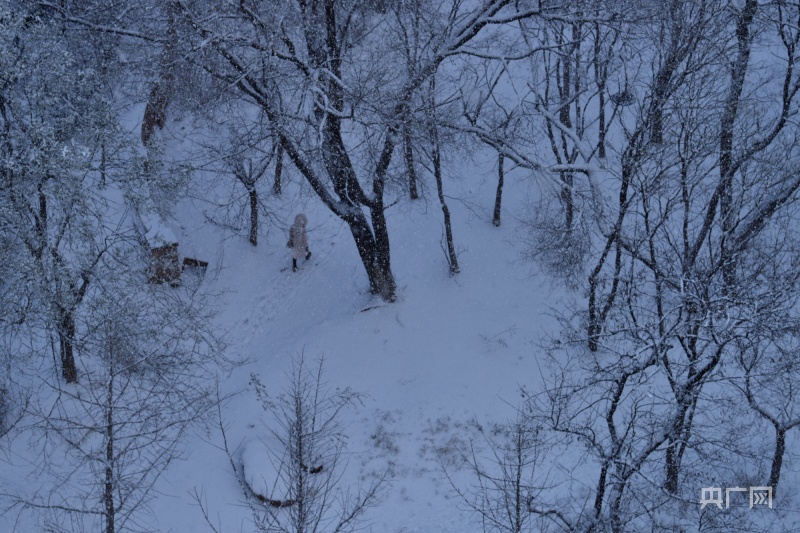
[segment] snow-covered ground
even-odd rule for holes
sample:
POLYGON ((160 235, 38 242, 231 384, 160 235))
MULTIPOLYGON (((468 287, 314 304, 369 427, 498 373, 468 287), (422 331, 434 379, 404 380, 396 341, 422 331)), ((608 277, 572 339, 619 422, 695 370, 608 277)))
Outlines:
MULTIPOLYGON (((493 425, 511 421, 524 398, 520 390, 541 391, 547 371, 541 343, 559 329, 551 311, 560 309, 566 298, 581 298, 557 285, 525 258, 527 235, 524 222, 543 178, 518 170, 507 171, 501 228, 490 224, 497 176, 492 154, 478 153, 470 160, 448 162, 445 186, 462 273, 451 278, 445 258, 442 213, 431 182, 425 183, 425 196, 415 202, 401 196, 387 212, 398 301, 389 305, 372 296, 348 226, 328 211, 297 176, 290 175, 280 198, 268 193, 268 183, 260 183, 261 199, 271 216, 263 217, 258 247, 248 244, 245 230, 234 233, 208 221, 219 216, 219 207, 197 198, 183 200, 165 227, 180 244, 180 254, 210 263, 202 279, 186 277, 179 291, 190 290, 198 280, 204 293, 212 294, 215 327, 227 343, 228 356, 243 362, 228 375, 220 376, 221 417, 234 462, 245 464, 245 476, 254 487, 271 486, 274 420, 264 410, 251 381, 255 375, 273 398, 286 391, 293 362, 301 355, 309 365, 323 357, 325 386, 331 390, 350 388, 363 395, 357 407, 343 411, 342 420, 348 439, 341 488, 354 490, 386 475, 380 499, 365 515, 364 530, 378 533, 477 532, 483 528, 455 490, 468 490, 475 480, 456 463, 473 449, 484 450, 493 425), (309 216, 308 237, 313 256, 293 274, 286 244, 290 222, 299 211, 309 216)), ((145 522, 155 530, 180 533, 212 531, 203 513, 220 533, 253 531, 253 517, 223 446, 223 436, 213 415, 207 426, 199 428, 186 439, 181 460, 172 463, 157 483, 145 522)), ((0 473, 9 494, 42 481, 30 479, 39 459, 26 452, 26 442, 17 441, 6 453, 0 473)), ((0 515, 0 531, 38 531, 35 513, 18 515, 18 507, 0 515)), ((586 504, 594 493, 578 472, 559 488, 565 497, 586 504)), ((243 207, 247 195, 232 178, 223 186, 208 173, 197 172, 191 187, 238 191, 243 207)), ((788 494, 796 477, 788 457, 783 481, 788 494)), ((556 452, 579 457, 581 445, 556 452)), ((593 479, 596 465, 582 464, 593 479)))
MULTIPOLYGON (((462 273, 451 279, 442 249, 443 229, 441 211, 431 188, 420 201, 402 200, 388 211, 394 273, 398 283, 399 301, 388 305, 372 298, 348 227, 314 199, 303 200, 296 183, 280 198, 270 196, 265 201, 288 226, 296 211, 304 210, 309 218, 309 241, 314 256, 295 273, 291 272, 285 232, 273 227, 256 247, 203 221, 203 204, 184 203, 177 224, 182 254, 211 262, 203 283, 216 294, 217 323, 225 332, 231 354, 249 361, 221 383, 223 393, 238 392, 222 409, 230 445, 238 455, 247 447, 249 461, 255 455, 247 444, 269 438, 269 420, 248 381, 256 373, 272 395, 284 391, 293 359, 302 354, 308 362, 323 357, 326 382, 333 388, 350 387, 365 395, 362 407, 346 412, 343 419, 349 435, 347 477, 344 482, 354 486, 381 471, 389 472, 382 500, 368 515, 369 530, 393 532, 472 531, 478 527, 454 493, 441 468, 448 455, 465 451, 468 440, 483 441, 476 427, 512 419, 520 397, 519 385, 538 388, 541 372, 536 344, 554 323, 547 312, 558 299, 520 256, 522 242, 519 223, 531 176, 512 171, 507 178, 503 226, 497 229, 489 221, 496 183, 491 164, 484 169, 471 163, 461 182, 447 185, 462 273)), ((167 470, 152 508, 163 531, 204 531, 203 515, 189 493, 201 492, 213 521, 224 531, 246 531, 251 517, 225 453, 218 428, 189 441, 185 460, 167 470)))

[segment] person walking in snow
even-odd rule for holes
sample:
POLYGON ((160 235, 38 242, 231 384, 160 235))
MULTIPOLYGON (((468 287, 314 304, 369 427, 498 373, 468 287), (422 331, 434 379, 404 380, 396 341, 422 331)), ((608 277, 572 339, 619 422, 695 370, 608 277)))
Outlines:
POLYGON ((297 272, 297 260, 304 255, 306 260, 310 259, 311 253, 308 247, 308 243, 306 231, 307 219, 306 215, 301 213, 295 216, 294 224, 290 227, 289 234, 289 239, 287 246, 292 249, 292 268, 293 272, 297 272))

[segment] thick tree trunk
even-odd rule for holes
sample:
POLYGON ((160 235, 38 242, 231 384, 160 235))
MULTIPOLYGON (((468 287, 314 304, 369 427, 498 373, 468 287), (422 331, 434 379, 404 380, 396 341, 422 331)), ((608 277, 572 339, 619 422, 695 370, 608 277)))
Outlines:
POLYGON ((696 395, 693 393, 689 399, 679 402, 679 407, 680 411, 674 421, 667 441, 668 445, 666 450, 665 465, 665 478, 664 489, 671 494, 677 494, 679 486, 679 478, 682 461, 683 456, 691 434, 691 428, 693 421, 694 406, 696 403, 696 395))
POLYGON ((497 186, 493 217, 493 224, 498 227, 501 225, 501 210, 502 196, 504 181, 504 155, 500 152, 498 155, 498 182, 497 186))
MULTIPOLYGON (((341 118, 322 105, 315 105, 314 114, 321 128, 321 155, 327 176, 338 199, 331 194, 323 178, 281 129, 276 130, 281 148, 329 209, 348 224, 369 280, 370 290, 389 302, 396 299, 396 286, 390 267, 390 250, 383 205, 383 180, 391 160, 399 130, 399 124, 391 124, 388 129, 383 150, 373 180, 373 194, 369 197, 362 188, 342 137, 341 118), (365 206, 371 211, 372 229, 363 211, 365 206)), ((341 55, 336 16, 336 3, 327 1, 324 5, 324 19, 316 19, 312 12, 307 21, 311 26, 324 22, 306 34, 310 64, 328 70, 333 76, 325 76, 324 89, 329 107, 344 110, 345 102, 340 73, 341 55)), ((246 92, 252 92, 271 123, 280 124, 278 110, 271 105, 265 88, 247 74, 235 83, 246 92)), ((226 56, 229 61, 237 63, 233 56, 226 56)))
MULTIPOLYGON (((390 267, 389 240, 385 222, 381 195, 377 194, 369 206, 377 236, 373 232, 360 205, 348 196, 348 187, 341 184, 344 179, 345 172, 340 172, 336 165, 330 165, 331 171, 337 173, 331 175, 335 191, 339 197, 338 201, 329 194, 314 172, 291 143, 283 137, 281 141, 288 156, 300 173, 304 175, 322 200, 337 216, 348 224, 369 280, 370 289, 373 294, 378 294, 387 301, 394 301, 396 297, 396 287, 390 267)), ((361 198, 364 192, 358 189, 353 191, 361 198)), ((356 180, 354 187, 358 185, 356 180)))
POLYGON ((75 325, 73 313, 67 309, 63 308, 59 308, 59 324, 58 331, 60 354, 62 369, 62 375, 67 383, 77 383, 78 379, 78 375, 74 353, 75 325))
POLYGON ((371 217, 375 240, 377 279, 379 289, 378 293, 388 301, 393 301, 395 298, 396 286, 391 268, 391 261, 389 235, 385 219, 385 214, 382 200, 379 200, 371 209, 371 217))
POLYGON ((324 154, 325 163, 334 185, 334 189, 342 204, 346 205, 344 214, 340 215, 349 225, 369 279, 371 292, 379 295, 387 301, 394 301, 396 288, 391 269, 389 236, 384 213, 382 185, 378 177, 373 179, 373 199, 368 199, 358 182, 356 175, 343 141, 337 120, 329 118, 325 129, 324 154), (369 208, 372 225, 371 229, 362 210, 362 204, 369 208))
POLYGON ((679 486, 679 475, 680 465, 678 459, 678 455, 677 451, 678 447, 678 443, 676 439, 671 438, 668 442, 668 447, 666 451, 666 471, 664 489, 671 494, 676 494, 679 486))
POLYGON ((668 64, 661 67, 656 77, 650 113, 650 120, 651 130, 650 139, 653 144, 663 144, 663 111, 668 90, 668 86, 673 73, 677 66, 673 64, 668 64))
POLYGON ((374 236, 366 218, 359 208, 354 207, 354 213, 343 218, 348 224, 364 267, 368 277, 371 292, 380 296, 387 301, 394 301, 396 297, 396 285, 390 267, 389 244, 383 210, 372 209, 372 216, 373 226, 377 226, 374 236))
POLYGON ((282 180, 283 158, 284 149, 282 144, 280 142, 277 144, 276 155, 276 162, 274 178, 273 185, 273 193, 279 197, 282 193, 282 180))
POLYGON ((257 246, 258 222, 258 198, 257 191, 254 187, 248 190, 250 207, 250 226, 249 241, 253 246, 257 246))
POLYGON ((660 106, 652 110, 651 115, 651 141, 655 144, 663 144, 663 110, 660 106))
POLYGON ((163 129, 166 122, 166 111, 173 92, 175 78, 174 69, 176 60, 175 45, 178 41, 175 9, 172 3, 167 3, 167 20, 166 43, 161 55, 159 67, 159 78, 152 87, 146 104, 141 127, 141 136, 142 144, 147 147, 156 127, 163 129))

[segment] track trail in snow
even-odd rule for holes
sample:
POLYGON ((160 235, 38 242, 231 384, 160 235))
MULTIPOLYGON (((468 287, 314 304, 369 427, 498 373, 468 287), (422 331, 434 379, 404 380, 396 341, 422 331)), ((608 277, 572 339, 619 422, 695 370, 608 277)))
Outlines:
POLYGON ((345 238, 346 226, 323 220, 309 229, 309 238, 312 255, 311 260, 299 259, 297 272, 292 272, 290 251, 282 240, 276 244, 269 243, 252 257, 228 258, 228 268, 238 280, 229 299, 247 302, 250 309, 244 320, 232 321, 235 330, 233 338, 238 339, 236 349, 248 354, 254 347, 259 351, 266 350, 287 362, 292 357, 287 351, 290 345, 307 335, 312 324, 324 321, 339 309, 344 309, 353 298, 353 290, 364 277, 354 264, 341 258, 350 250, 339 248, 353 245, 345 238), (343 304, 338 296, 347 295, 343 304))

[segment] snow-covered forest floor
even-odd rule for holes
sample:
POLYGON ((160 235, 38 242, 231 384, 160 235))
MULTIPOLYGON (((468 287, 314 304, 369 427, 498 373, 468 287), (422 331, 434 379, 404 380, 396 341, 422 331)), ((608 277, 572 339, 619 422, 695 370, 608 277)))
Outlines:
MULTIPOLYGON (((186 271, 180 291, 199 290, 214 295, 207 300, 230 357, 243 363, 229 375, 220 376, 221 413, 232 455, 239 461, 247 449, 251 468, 269 463, 269 454, 251 451, 269 439, 275 423, 265 414, 250 380, 254 374, 275 397, 286 390, 293 361, 302 356, 311 365, 323 358, 325 385, 333 389, 350 387, 364 396, 341 417, 347 434, 345 486, 356 487, 384 475, 380 501, 366 516, 369 531, 471 531, 479 527, 450 483, 444 469, 466 489, 473 480, 458 476, 459 465, 472 446, 483 451, 495 425, 512 420, 523 401, 519 388, 540 389, 542 371, 538 345, 553 330, 555 322, 549 313, 566 295, 536 273, 533 263, 523 258, 529 236, 522 221, 532 192, 529 173, 513 171, 507 177, 503 227, 490 223, 497 169, 480 153, 469 162, 447 162, 454 231, 462 272, 451 278, 447 268, 440 208, 427 179, 420 200, 402 199, 386 213, 392 237, 393 268, 398 281, 398 302, 388 304, 371 295, 347 226, 316 201, 296 176, 288 179, 282 196, 269 195, 263 200, 273 217, 264 227, 259 246, 250 246, 245 236, 208 221, 214 207, 200 199, 185 199, 167 225, 178 238, 180 255, 208 261, 208 269, 202 278, 186 271), (308 237, 313 256, 293 274, 286 230, 297 212, 305 212, 309 219, 308 237)), ((191 434, 182 445, 182 460, 174 462, 157 482, 151 525, 160 531, 209 531, 194 494, 200 494, 214 525, 227 532, 250 530, 252 517, 227 456, 215 411, 203 429, 191 434)), ((28 447, 22 439, 6 452, 5 475, 28 487, 27 471, 38 459, 25 454, 28 447)), ((33 531, 32 517, 10 513, 2 517, 4 531, 33 531)), ((189 188, 207 188, 212 177, 200 172, 189 188)))
MULTIPOLYGON (((187 190, 204 190, 204 195, 188 194, 165 225, 177 237, 181 257, 193 257, 210 263, 204 276, 185 271, 181 287, 165 290, 206 292, 213 323, 236 367, 229 373, 208 376, 209 381, 218 380, 222 403, 180 443, 180 460, 173 462, 156 483, 143 523, 154 530, 178 532, 251 531, 253 517, 224 447, 222 424, 232 460, 245 468, 245 477, 252 485, 269 491, 277 423, 266 412, 253 384, 254 376, 273 399, 288 391, 292 367, 301 357, 309 367, 322 360, 325 390, 351 389, 363 396, 340 416, 347 442, 340 488, 352 491, 383 478, 378 498, 364 516, 365 531, 408 533, 482 531, 480 515, 470 508, 459 489, 473 504, 477 479, 464 462, 474 455, 492 469, 492 445, 530 397, 544 390, 548 362, 544 348, 560 330, 555 317, 567 303, 584 297, 555 283, 528 258, 532 236, 527 225, 537 204, 541 184, 529 170, 511 170, 506 176, 502 227, 491 224, 496 178, 496 162, 487 151, 475 151, 469 159, 445 160, 448 196, 461 271, 456 277, 448 273, 441 211, 429 176, 421 180, 422 198, 414 201, 402 197, 386 211, 399 299, 389 304, 371 294, 348 227, 321 204, 297 175, 289 170, 282 195, 266 194, 261 199, 265 212, 258 247, 248 243, 245 229, 236 231, 213 222, 232 193, 243 206, 247 198, 234 181, 202 170, 193 175, 187 190), (297 212, 307 213, 311 258, 292 273, 287 229, 297 212)), ((47 491, 52 481, 36 467, 38 447, 20 438, 3 451, 2 475, 10 491, 17 487, 47 491)), ((562 466, 547 462, 535 465, 539 489, 556 493, 579 506, 591 506, 593 474, 553 472, 562 466)), ((3 531, 36 531, 36 513, 17 513, 19 505, 0 517, 3 531)), ((181 138, 181 122, 170 124, 163 135, 176 160, 192 156, 191 143, 181 138)), ((784 464, 784 513, 793 506, 798 467, 790 454, 784 464)), ((582 444, 557 448, 556 454, 584 465, 582 444)), ((797 443, 790 434, 789 451, 797 443)))
MULTIPOLYGON (((203 221, 203 203, 184 203, 178 230, 183 253, 211 262, 203 283, 220 295, 213 301, 219 312, 216 322, 225 333, 230 352, 249 361, 221 383, 222 393, 236 393, 221 409, 230 445, 239 454, 251 443, 269 438, 269 422, 249 382, 255 373, 272 395, 285 391, 293 359, 302 355, 308 363, 324 357, 325 382, 332 388, 350 387, 363 395, 361 404, 344 415, 348 436, 346 481, 354 486, 385 470, 387 477, 380 504, 369 513, 370 531, 472 531, 478 527, 449 483, 441 466, 459 462, 471 443, 485 448, 482 432, 513 418, 521 400, 519 386, 539 390, 541 373, 538 344, 555 325, 548 313, 563 297, 522 258, 528 236, 516 217, 523 216, 531 177, 519 171, 508 174, 506 224, 498 228, 490 223, 496 182, 494 167, 480 156, 464 165, 448 165, 448 175, 453 177, 451 197, 456 245, 461 253, 462 274, 450 278, 443 245, 442 214, 428 182, 424 198, 413 202, 404 198, 388 211, 394 270, 399 286, 398 302, 387 305, 371 295, 347 227, 293 182, 281 198, 270 196, 264 201, 276 214, 276 221, 258 247, 251 246, 242 235, 233 236, 203 221), (297 211, 309 216, 309 243, 314 256, 291 273, 286 230, 297 211)), ((160 525, 178 531, 202 531, 202 515, 188 493, 201 489, 214 521, 219 520, 225 531, 246 530, 251 517, 225 454, 218 449, 222 441, 218 428, 188 444, 188 460, 174 465, 164 477, 167 495, 154 504, 160 525)))
POLYGON ((800 4, 786 0, 660 2, 631 0, 522 1, 156 0, 0 0, 0 532, 266 532, 270 533, 433 532, 583 533, 799 531, 800 329, 800 4))

